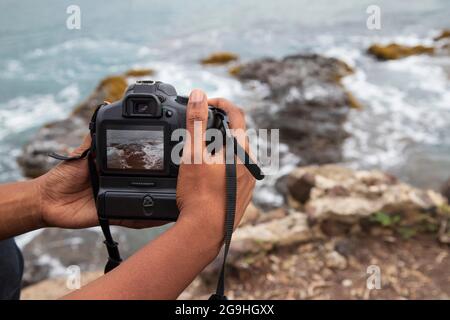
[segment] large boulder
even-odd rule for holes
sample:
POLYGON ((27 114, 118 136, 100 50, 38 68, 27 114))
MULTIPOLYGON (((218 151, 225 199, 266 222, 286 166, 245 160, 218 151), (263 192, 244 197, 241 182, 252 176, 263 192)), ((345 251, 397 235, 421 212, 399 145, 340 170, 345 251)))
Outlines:
POLYGON ((293 55, 280 60, 268 58, 255 61, 242 65, 234 69, 232 73, 245 82, 256 80, 264 85, 268 90, 267 97, 250 112, 258 128, 280 129, 280 140, 288 144, 291 150, 302 158, 304 164, 337 162, 342 159, 341 146, 348 134, 343 127, 350 107, 357 105, 354 98, 345 90, 340 81, 342 77, 350 74, 354 71, 346 64, 339 60, 318 55, 293 55))
POLYGON ((369 222, 397 230, 405 236, 410 236, 423 231, 438 232, 448 220, 448 207, 447 200, 440 194, 432 190, 422 190, 401 182, 394 177, 378 170, 366 171, 355 171, 338 165, 328 165, 324 166, 315 166, 299 167, 288 176, 289 203, 294 208, 306 212, 311 220, 350 224, 369 222), (308 195, 304 192, 298 190, 309 190, 308 195))

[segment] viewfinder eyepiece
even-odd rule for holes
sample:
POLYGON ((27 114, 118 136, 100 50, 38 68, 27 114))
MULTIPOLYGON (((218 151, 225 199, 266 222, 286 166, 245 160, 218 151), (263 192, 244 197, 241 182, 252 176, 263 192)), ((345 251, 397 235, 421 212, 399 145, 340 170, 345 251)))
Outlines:
POLYGON ((124 102, 123 115, 126 117, 144 117, 157 118, 161 117, 162 113, 162 109, 158 97, 152 94, 144 94, 146 95, 138 94, 130 94, 125 98, 124 102))

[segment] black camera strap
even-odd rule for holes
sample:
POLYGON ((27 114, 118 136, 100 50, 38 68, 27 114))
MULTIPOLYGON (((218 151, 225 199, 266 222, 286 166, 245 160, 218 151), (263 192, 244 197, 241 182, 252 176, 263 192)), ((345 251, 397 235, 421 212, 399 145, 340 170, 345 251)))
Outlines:
POLYGON ((235 219, 236 202, 237 192, 237 172, 235 156, 234 157, 236 139, 231 134, 228 126, 227 119, 223 119, 223 123, 226 134, 225 154, 226 192, 225 219, 224 247, 222 264, 217 284, 216 293, 210 296, 209 300, 228 300, 224 293, 225 289, 225 275, 226 261, 231 242, 235 219), (230 154, 233 154, 231 164, 228 158, 230 154))
MULTIPOLYGON (((265 178, 259 166, 252 160, 248 154, 239 144, 236 139, 231 133, 228 124, 228 120, 225 115, 222 120, 225 131, 226 145, 225 143, 226 175, 226 195, 224 247, 222 264, 215 295, 214 293, 208 300, 228 300, 224 293, 225 289, 225 275, 226 261, 230 246, 234 227, 237 192, 237 173, 236 154, 256 180, 260 180, 265 178)), ((87 157, 90 177, 94 201, 97 201, 99 189, 99 178, 95 161, 96 148, 95 143, 95 124, 98 111, 104 104, 98 106, 94 112, 89 124, 89 128, 92 141, 89 149, 85 150, 82 154, 74 156, 65 156, 50 152, 49 156, 56 159, 67 161, 83 159, 87 157)), ((99 216, 99 223, 105 238, 104 244, 106 245, 108 256, 108 260, 104 272, 107 273, 119 265, 122 261, 119 251, 117 242, 113 239, 110 228, 109 220, 99 216)))

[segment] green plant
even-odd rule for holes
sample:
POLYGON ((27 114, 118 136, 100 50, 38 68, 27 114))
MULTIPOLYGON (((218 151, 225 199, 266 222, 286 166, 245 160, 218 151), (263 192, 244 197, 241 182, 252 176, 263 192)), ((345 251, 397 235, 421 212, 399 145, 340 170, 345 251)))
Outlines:
POLYGON ((405 239, 409 239, 417 234, 417 230, 413 228, 409 227, 401 227, 396 231, 405 239))
POLYGON ((398 215, 391 215, 387 213, 380 211, 375 213, 371 216, 370 220, 379 224, 385 227, 390 227, 395 225, 399 223, 401 219, 402 218, 398 215))

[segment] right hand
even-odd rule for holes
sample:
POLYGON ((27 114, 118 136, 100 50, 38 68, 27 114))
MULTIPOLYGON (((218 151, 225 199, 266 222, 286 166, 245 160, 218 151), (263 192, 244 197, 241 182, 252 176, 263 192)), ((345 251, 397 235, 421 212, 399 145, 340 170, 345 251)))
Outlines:
MULTIPOLYGON (((215 239, 221 242, 224 236, 225 204, 226 198, 225 169, 223 148, 213 156, 223 160, 213 164, 203 161, 199 164, 193 164, 194 154, 201 152, 200 158, 206 146, 204 140, 201 141, 201 149, 194 151, 194 123, 201 125, 202 138, 206 128, 208 113, 208 104, 223 110, 227 113, 231 129, 242 129, 240 134, 236 137, 248 153, 248 144, 244 133, 246 125, 243 112, 230 102, 222 98, 217 98, 208 100, 206 95, 203 91, 196 89, 191 92, 187 108, 186 127, 190 134, 192 140, 184 142, 191 147, 183 150, 183 157, 179 172, 177 186, 177 203, 180 210, 179 223, 188 222, 209 240, 215 239)), ((252 193, 255 185, 255 180, 243 164, 238 162, 237 167, 237 192, 235 222, 234 227, 238 225, 252 197, 252 193)))

